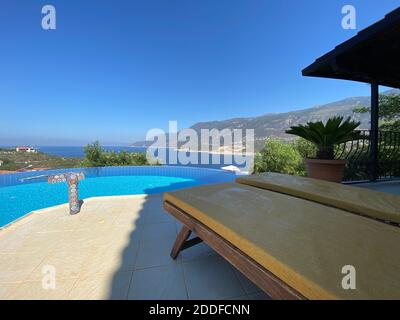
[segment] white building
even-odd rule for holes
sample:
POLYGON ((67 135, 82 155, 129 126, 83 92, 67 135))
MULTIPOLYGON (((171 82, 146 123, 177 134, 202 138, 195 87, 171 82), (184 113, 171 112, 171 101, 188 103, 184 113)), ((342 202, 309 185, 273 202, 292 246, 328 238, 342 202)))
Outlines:
POLYGON ((0 165, 1 167, 4 162, 1 160, 0 161, 0 165))
POLYGON ((18 152, 22 152, 35 153, 36 151, 33 147, 25 146, 18 146, 17 148, 16 146, 16 151, 18 152))

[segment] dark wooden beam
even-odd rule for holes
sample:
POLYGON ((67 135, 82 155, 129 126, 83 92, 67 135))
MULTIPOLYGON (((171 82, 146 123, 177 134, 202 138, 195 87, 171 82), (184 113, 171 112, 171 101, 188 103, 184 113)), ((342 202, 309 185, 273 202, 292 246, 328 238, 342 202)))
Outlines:
POLYGON ((369 84, 373 81, 379 81, 379 85, 400 88, 400 77, 399 75, 400 65, 398 57, 400 56, 400 42, 398 41, 400 34, 400 7, 395 10, 380 21, 361 31, 355 36, 347 41, 339 45, 334 49, 321 57, 302 71, 303 76, 308 76, 348 80, 364 82, 369 84))
POLYGON ((370 169, 371 175, 370 179, 375 182, 378 178, 378 155, 379 123, 379 83, 375 81, 371 83, 371 124, 370 141, 371 147, 370 152, 371 150, 370 157, 370 169))

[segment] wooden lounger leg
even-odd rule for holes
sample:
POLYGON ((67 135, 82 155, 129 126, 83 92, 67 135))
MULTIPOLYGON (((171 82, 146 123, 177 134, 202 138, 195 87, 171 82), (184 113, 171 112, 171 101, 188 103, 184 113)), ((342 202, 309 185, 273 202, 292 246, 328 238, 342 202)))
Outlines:
POLYGON ((201 239, 197 237, 190 240, 188 240, 188 239, 192 232, 187 226, 183 225, 178 235, 171 252, 171 258, 176 259, 181 251, 191 247, 203 241, 201 239))
POLYGON ((184 244, 189 237, 192 232, 189 228, 184 225, 183 225, 177 237, 171 252, 171 257, 174 259, 176 259, 180 252, 181 251, 182 251, 184 244))

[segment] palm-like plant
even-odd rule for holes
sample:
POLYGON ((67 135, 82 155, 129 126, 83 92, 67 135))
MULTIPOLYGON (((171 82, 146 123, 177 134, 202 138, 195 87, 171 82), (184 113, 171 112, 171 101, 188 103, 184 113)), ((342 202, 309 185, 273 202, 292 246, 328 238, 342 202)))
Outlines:
POLYGON ((349 116, 345 121, 343 117, 334 117, 329 119, 325 125, 322 121, 314 122, 310 122, 305 125, 292 126, 286 133, 295 135, 303 138, 315 144, 318 148, 317 155, 318 159, 334 160, 334 147, 339 144, 348 142, 365 138, 360 132, 355 130, 360 124, 360 122, 353 121, 349 116))

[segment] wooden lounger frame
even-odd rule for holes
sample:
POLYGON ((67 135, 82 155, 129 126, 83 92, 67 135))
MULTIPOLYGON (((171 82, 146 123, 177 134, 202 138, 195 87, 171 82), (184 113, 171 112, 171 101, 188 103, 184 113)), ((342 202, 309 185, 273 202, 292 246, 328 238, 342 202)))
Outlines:
POLYGON ((197 244, 203 241, 224 258, 273 299, 279 299, 302 300, 306 298, 289 286, 240 250, 203 224, 188 214, 172 204, 166 201, 163 206, 165 210, 173 216, 183 224, 171 252, 171 258, 176 259, 180 252, 197 244), (198 237, 188 240, 188 239, 193 231, 198 237))

